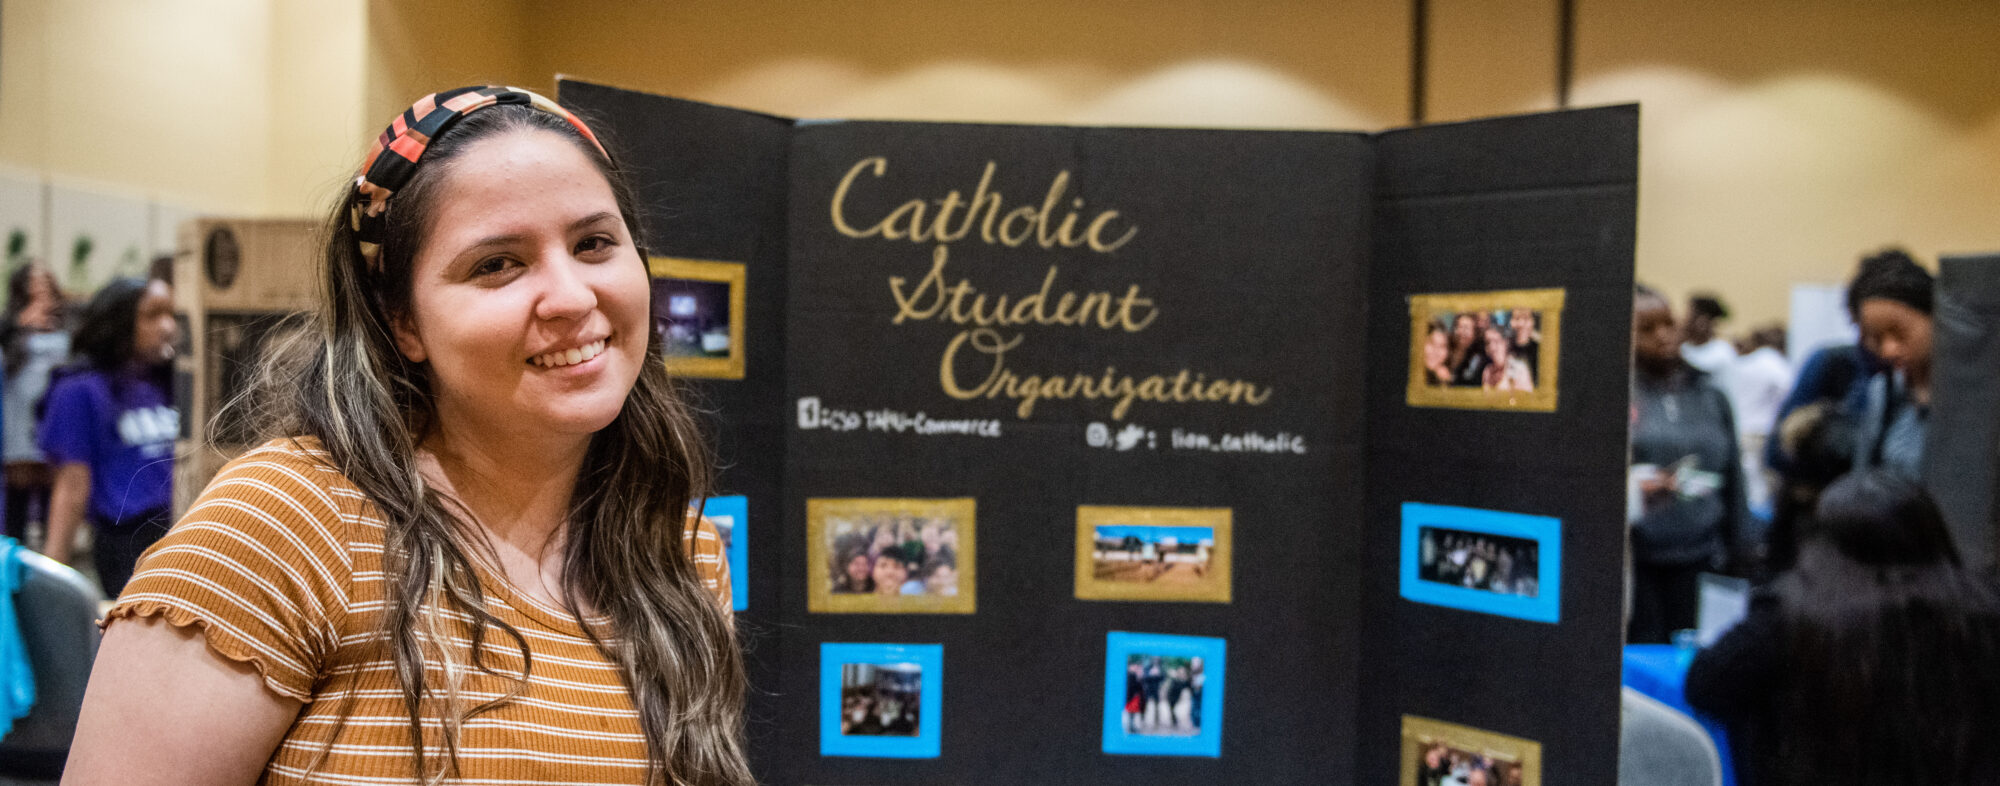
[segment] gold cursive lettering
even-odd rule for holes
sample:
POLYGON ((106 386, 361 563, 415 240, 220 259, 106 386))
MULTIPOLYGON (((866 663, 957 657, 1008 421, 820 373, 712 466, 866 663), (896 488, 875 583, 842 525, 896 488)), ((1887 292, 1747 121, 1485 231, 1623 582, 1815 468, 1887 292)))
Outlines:
POLYGON ((1140 378, 1118 374, 1114 367, 1107 366, 1097 378, 1083 373, 1043 376, 1018 374, 1006 365, 1005 355, 1023 343, 1025 335, 1004 339, 993 329, 982 327, 961 331, 948 343, 940 362, 939 375, 941 387, 949 396, 959 400, 1008 398, 1017 401, 1016 414, 1022 420, 1030 418, 1041 400, 1112 400, 1111 419, 1123 420, 1135 402, 1174 403, 1218 403, 1234 405, 1261 406, 1270 400, 1274 390, 1245 380, 1223 379, 1209 380, 1206 375, 1182 369, 1170 376, 1155 374, 1140 378), (967 346, 991 359, 985 377, 969 388, 960 384, 957 372, 960 351, 967 346))
POLYGON ((969 200, 955 189, 934 200, 914 198, 901 202, 891 212, 860 230, 850 220, 845 204, 857 181, 864 173, 878 179, 887 175, 889 160, 881 155, 858 160, 838 181, 830 202, 830 218, 836 230, 847 237, 949 244, 969 237, 976 223, 983 243, 1019 247, 1031 241, 1042 249, 1087 247, 1098 253, 1112 253, 1133 240, 1139 228, 1127 225, 1117 238, 1106 240, 1105 234, 1122 213, 1115 209, 1102 210, 1085 222, 1086 202, 1082 197, 1067 197, 1072 175, 1067 169, 1055 173, 1040 205, 1017 205, 1008 210, 1001 192, 992 188, 998 164, 988 160, 969 200))
POLYGON ((1051 313, 1049 303, 1059 272, 1059 266, 1050 265, 1039 290, 1013 300, 1006 294, 991 295, 978 289, 967 279, 963 278, 948 284, 945 269, 949 262, 948 246, 940 245, 934 248, 930 270, 907 292, 908 279, 899 275, 887 278, 897 310, 891 324, 938 319, 958 324, 1011 326, 1028 324, 1084 326, 1135 333, 1147 329, 1159 315, 1153 299, 1143 296, 1141 288, 1134 283, 1120 296, 1105 291, 1085 292, 1064 291, 1056 299, 1051 313))
POLYGON ((880 232, 882 224, 877 224, 866 231, 856 230, 844 219, 844 201, 853 181, 864 169, 872 166, 874 176, 880 177, 886 172, 887 158, 878 156, 864 159, 856 163, 840 180, 834 192, 830 205, 832 221, 837 231, 849 237, 860 238, 870 237, 880 232))

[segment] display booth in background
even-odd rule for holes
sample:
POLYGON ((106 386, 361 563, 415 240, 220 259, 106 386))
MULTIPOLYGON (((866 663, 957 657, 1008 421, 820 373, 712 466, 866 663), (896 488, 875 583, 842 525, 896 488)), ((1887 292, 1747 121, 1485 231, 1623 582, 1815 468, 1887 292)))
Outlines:
POLYGON ((717 493, 743 497, 732 539, 749 574, 739 619, 751 660, 751 756, 762 783, 1089 783, 1094 784, 1411 783, 1479 768, 1495 783, 1600 784, 1616 780, 1637 108, 1619 107, 1366 134, 1350 133, 799 121, 565 80, 560 99, 595 125, 637 180, 656 277, 656 322, 692 395, 713 413, 723 467, 717 493))
POLYGON ((225 406, 251 385, 266 360, 266 351, 285 329, 297 329, 297 318, 314 307, 318 265, 318 222, 302 219, 210 218, 189 219, 178 228, 174 266, 176 310, 185 317, 188 352, 175 358, 178 385, 175 398, 184 434, 175 449, 174 518, 178 521, 224 463, 255 445, 254 426, 243 409, 225 411, 225 406))

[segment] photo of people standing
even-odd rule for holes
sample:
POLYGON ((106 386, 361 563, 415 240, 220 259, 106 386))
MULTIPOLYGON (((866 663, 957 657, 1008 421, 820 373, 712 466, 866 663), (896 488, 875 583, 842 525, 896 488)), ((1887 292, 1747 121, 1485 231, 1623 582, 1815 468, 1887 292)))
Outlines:
POLYGON ((1126 697, 1123 709, 1123 722, 1125 733, 1156 736, 1189 736, 1201 734, 1202 695, 1206 680, 1203 657, 1152 655, 1134 652, 1128 656, 1126 667, 1126 697))
POLYGON ((1423 526, 1419 539, 1418 578, 1447 585, 1502 594, 1535 597, 1539 590, 1539 545, 1536 540, 1423 526))

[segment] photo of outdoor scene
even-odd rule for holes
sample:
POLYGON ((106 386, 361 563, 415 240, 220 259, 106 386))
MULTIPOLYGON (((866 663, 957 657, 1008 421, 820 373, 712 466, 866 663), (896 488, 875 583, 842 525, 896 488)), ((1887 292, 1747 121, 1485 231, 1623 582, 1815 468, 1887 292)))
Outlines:
POLYGON ((1092 558, 1093 577, 1100 581, 1194 585, 1206 580, 1215 546, 1214 527, 1102 525, 1094 528, 1092 558))
POLYGON ((1231 508, 1078 506, 1075 576, 1077 598, 1089 600, 1228 603, 1231 591, 1231 508))

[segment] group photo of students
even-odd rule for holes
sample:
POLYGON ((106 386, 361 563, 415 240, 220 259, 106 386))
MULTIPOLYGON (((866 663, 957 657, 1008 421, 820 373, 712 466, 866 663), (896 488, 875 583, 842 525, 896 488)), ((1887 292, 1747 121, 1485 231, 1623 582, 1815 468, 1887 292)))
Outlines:
POLYGON ((1427 321, 1423 338, 1424 381, 1430 386, 1478 388, 1490 391, 1532 392, 1537 386, 1541 346, 1540 315, 1526 307, 1436 314, 1427 321))

